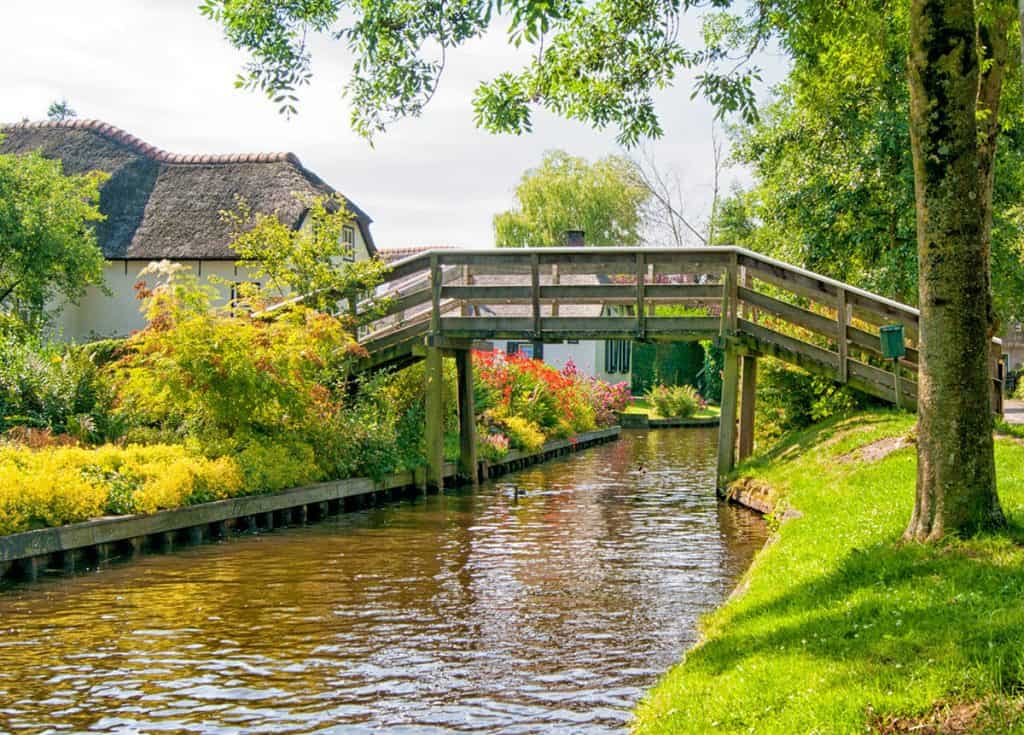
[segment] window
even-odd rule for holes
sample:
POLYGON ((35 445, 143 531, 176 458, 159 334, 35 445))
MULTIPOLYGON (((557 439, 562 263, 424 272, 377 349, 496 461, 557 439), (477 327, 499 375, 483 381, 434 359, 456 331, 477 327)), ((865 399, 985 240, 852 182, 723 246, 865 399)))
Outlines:
POLYGON ((631 342, 624 340, 610 340, 605 342, 605 372, 610 374, 621 373, 630 373, 631 342))
POLYGON ((346 262, 355 262, 355 232, 352 226, 345 225, 342 229, 342 243, 345 245, 346 251, 343 258, 346 262))
POLYGON ((533 358, 533 344, 530 342, 509 342, 507 352, 509 354, 519 354, 529 358, 533 358))

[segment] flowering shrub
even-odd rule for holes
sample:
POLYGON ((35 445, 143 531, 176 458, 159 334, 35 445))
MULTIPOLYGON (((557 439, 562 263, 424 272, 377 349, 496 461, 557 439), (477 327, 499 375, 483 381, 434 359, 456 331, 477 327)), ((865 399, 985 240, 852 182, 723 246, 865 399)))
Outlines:
POLYGON ((498 423, 515 443, 514 431, 508 429, 506 417, 518 417, 530 423, 547 439, 564 437, 616 424, 615 411, 623 410, 629 399, 628 386, 624 383, 613 386, 581 373, 571 361, 561 371, 540 361, 516 354, 510 355, 498 350, 490 352, 474 351, 476 409, 498 423))
POLYGON ((529 452, 536 452, 544 445, 546 438, 544 434, 536 424, 529 420, 520 416, 513 416, 505 419, 504 424, 508 433, 509 440, 513 447, 524 449, 529 452))
POLYGON ((508 437, 503 434, 497 433, 479 433, 478 438, 477 449, 481 458, 491 461, 497 461, 502 459, 509 453, 510 447, 510 442, 508 437))
POLYGON ((83 521, 105 514, 147 512, 240 495, 246 487, 246 478, 238 462, 230 458, 206 459, 181 446, 120 447, 107 445, 94 449, 67 447, 30 451, 10 446, 0 448, 0 535, 43 527, 83 521))

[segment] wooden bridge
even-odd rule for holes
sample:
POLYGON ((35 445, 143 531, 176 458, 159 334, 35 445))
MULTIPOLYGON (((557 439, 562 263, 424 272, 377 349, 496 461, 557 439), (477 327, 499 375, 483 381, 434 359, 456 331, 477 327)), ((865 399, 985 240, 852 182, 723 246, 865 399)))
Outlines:
MULTIPOLYGON (((396 262, 374 298, 358 306, 366 322, 359 338, 369 355, 362 367, 372 369, 426 359, 427 484, 440 488, 443 474, 442 382, 444 356, 457 360, 460 425, 460 471, 468 480, 476 477, 471 348, 490 339, 526 340, 541 343, 574 340, 633 340, 643 342, 713 340, 725 350, 718 459, 719 482, 732 470, 737 453, 741 459, 752 453, 757 360, 768 355, 910 410, 917 407, 918 309, 737 247, 664 248, 585 248, 440 250, 427 252, 396 262), (897 375, 881 354, 878 327, 889 324, 903 324, 906 352, 897 375), (591 314, 580 316, 580 305, 589 305, 591 314)), ((993 410, 1001 412, 1000 344, 992 340, 993 410)))

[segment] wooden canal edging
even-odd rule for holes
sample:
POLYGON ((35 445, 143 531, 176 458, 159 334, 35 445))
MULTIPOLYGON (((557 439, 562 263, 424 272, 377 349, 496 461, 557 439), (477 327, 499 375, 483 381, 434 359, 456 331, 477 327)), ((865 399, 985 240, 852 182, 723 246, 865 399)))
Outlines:
POLYGON ((621 428, 643 428, 647 429, 668 428, 717 427, 719 423, 719 417, 715 416, 700 418, 650 418, 647 414, 639 413, 618 413, 621 428))
MULTIPOLYGON (((720 492, 736 462, 753 453, 757 363, 762 356, 778 359, 912 411, 916 409, 919 311, 915 308, 743 248, 718 246, 694 248, 555 248, 427 251, 395 263, 373 299, 355 306, 355 313, 367 316, 359 337, 367 353, 361 368, 369 370, 425 359, 427 483, 435 488, 442 485, 441 397, 444 357, 458 360, 460 395, 471 397, 472 365, 466 356, 476 343, 493 339, 524 340, 539 344, 569 340, 630 340, 644 342, 712 340, 725 352, 717 472, 720 492), (903 325, 905 354, 894 371, 881 350, 879 328, 891 324, 903 325), (567 306, 598 305, 600 310, 587 316, 569 316, 567 306)), ((992 339, 989 357, 993 413, 1002 414, 1001 341, 992 339)), ((472 421, 462 425, 462 446, 471 449, 472 421)), ((462 464, 472 467, 473 457, 467 454, 462 464)), ((469 415, 469 406, 460 405, 460 414, 469 415)))
MULTIPOLYGON (((34 580, 47 570, 69 573, 116 558, 125 558, 149 552, 167 552, 180 545, 186 546, 225 538, 229 533, 264 530, 319 521, 347 510, 360 508, 369 502, 396 499, 420 490, 422 474, 409 471, 385 476, 378 483, 367 477, 325 482, 272 494, 238 497, 144 515, 109 517, 68 525, 0 536, 0 579, 34 580)), ((619 438, 620 428, 616 426, 546 443, 537 453, 513 451, 500 461, 491 463, 483 461, 478 464, 478 474, 485 479, 619 438)), ((456 463, 445 463, 445 478, 454 478, 460 474, 456 463)))

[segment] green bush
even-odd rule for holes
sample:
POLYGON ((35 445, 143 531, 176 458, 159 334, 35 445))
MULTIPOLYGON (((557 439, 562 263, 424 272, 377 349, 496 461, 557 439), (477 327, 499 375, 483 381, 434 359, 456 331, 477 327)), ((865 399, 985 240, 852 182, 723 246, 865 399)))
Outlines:
POLYGON ((778 437, 787 432, 804 428, 825 419, 846 414, 865 407, 881 405, 881 402, 826 378, 815 376, 775 360, 762 359, 758 373, 756 431, 758 438, 766 440, 778 437))
POLYGON ((646 398, 655 409, 659 416, 667 418, 687 418, 692 416, 700 409, 702 402, 701 397, 693 387, 688 385, 677 386, 655 385, 646 393, 646 398))
POLYGON ((10 338, 0 338, 0 433, 16 427, 44 430, 56 435, 67 434, 84 443, 111 441, 123 435, 124 425, 113 413, 114 394, 110 381, 98 365, 93 354, 86 349, 59 345, 41 345, 31 341, 23 342, 10 338))

